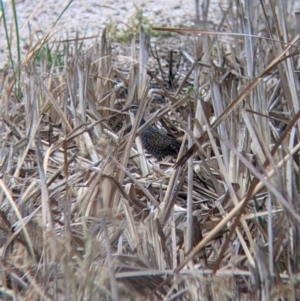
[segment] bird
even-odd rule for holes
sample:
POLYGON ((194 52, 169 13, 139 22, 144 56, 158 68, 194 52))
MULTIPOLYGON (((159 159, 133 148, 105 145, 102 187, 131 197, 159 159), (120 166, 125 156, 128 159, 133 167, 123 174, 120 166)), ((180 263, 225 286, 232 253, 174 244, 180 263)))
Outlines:
MULTIPOLYGON (((172 156, 177 155, 179 151, 181 146, 181 142, 179 141, 171 135, 161 130, 156 127, 151 125, 145 128, 140 134, 142 145, 145 150, 153 156, 159 161, 168 156, 172 156)), ((135 117, 138 109, 138 107, 136 104, 132 104, 129 108, 129 113, 135 117)), ((139 126, 141 127, 146 122, 144 118, 142 118, 139 126)))

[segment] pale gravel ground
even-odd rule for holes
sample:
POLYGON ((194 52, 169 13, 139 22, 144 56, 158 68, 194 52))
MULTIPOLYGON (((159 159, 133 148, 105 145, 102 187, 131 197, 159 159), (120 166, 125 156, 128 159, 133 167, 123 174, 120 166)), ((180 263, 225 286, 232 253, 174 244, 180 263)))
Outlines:
MULTIPOLYGON (((66 36, 67 32, 69 38, 74 37, 74 33, 77 31, 83 36, 90 36, 99 35, 106 24, 111 22, 121 25, 127 22, 130 17, 136 12, 136 8, 142 9, 146 18, 155 26, 175 26, 181 24, 184 26, 191 26, 195 17, 195 0, 167 0, 161 1, 157 0, 139 1, 128 1, 116 0, 112 1, 98 0, 75 0, 69 7, 56 27, 56 30, 62 35, 66 36)), ((50 0, 39 1, 37 0, 25 0, 23 1, 17 1, 17 9, 18 19, 22 42, 22 48, 24 48, 24 42, 29 42, 29 35, 35 39, 48 31, 56 20, 68 1, 50 0)), ((220 13, 219 4, 225 7, 228 0, 211 0, 209 20, 219 21, 220 13)), ((6 41, 4 32, 3 23, 1 23, 0 32, 0 58, 2 62, 7 60, 6 41)), ((12 21, 12 14, 10 1, 4 2, 6 15, 10 25, 12 21)), ((13 42, 14 50, 17 43, 13 42)))
MULTIPOLYGON (((65 13, 63 19, 64 25, 64 29, 71 31, 77 30, 81 31, 87 28, 89 33, 94 34, 98 32, 102 29, 105 23, 112 21, 117 23, 126 21, 129 17, 133 15, 137 7, 143 10, 146 17, 155 24, 159 25, 168 20, 173 24, 178 24, 185 20, 192 20, 195 15, 195 0, 168 0, 160 1, 156 0, 142 1, 128 1, 116 0, 112 1, 98 0, 84 0, 86 1, 75 0, 65 13)), ((66 5, 67 1, 62 2, 57 0, 40 1, 36 0, 25 0, 17 4, 17 8, 20 29, 30 17, 32 13, 31 21, 33 30, 41 29, 46 31, 56 19, 66 5)), ((212 0, 210 10, 212 17, 218 10, 218 3, 227 2, 227 0, 223 1, 217 0, 212 0)), ((9 0, 6 4, 6 8, 9 13, 10 7, 9 0)), ((215 16, 216 21, 219 16, 215 16)))
MULTIPOLYGON (((75 0, 66 11, 61 22, 57 25, 56 29, 60 34, 66 36, 67 32, 69 38, 74 37, 74 34, 77 30, 81 36, 88 36, 99 35, 106 24, 112 22, 116 24, 121 24, 126 23, 131 16, 135 13, 137 7, 144 10, 144 14, 153 25, 158 26, 175 26, 179 24, 186 26, 192 25, 195 17, 195 0, 151 0, 145 1, 139 0, 135 1, 109 0, 111 1, 99 0, 75 0)), ((46 33, 62 11, 68 1, 50 0, 45 0, 41 1, 35 0, 19 0, 17 4, 17 12, 22 41, 29 41, 30 31, 32 37, 42 36, 42 33, 46 33)), ((224 8, 227 6, 228 0, 211 0, 208 19, 211 23, 218 24, 221 18, 220 5, 224 8)), ((7 60, 6 41, 4 33, 3 23, 1 21, 0 32, 0 55, 1 65, 7 60)), ((10 0, 4 3, 9 25, 12 17, 10 0)), ((300 9, 300 0, 289 0, 289 3, 295 9, 300 9)), ((14 51, 17 43, 13 42, 14 51)), ((24 47, 24 42, 21 46, 24 47)))

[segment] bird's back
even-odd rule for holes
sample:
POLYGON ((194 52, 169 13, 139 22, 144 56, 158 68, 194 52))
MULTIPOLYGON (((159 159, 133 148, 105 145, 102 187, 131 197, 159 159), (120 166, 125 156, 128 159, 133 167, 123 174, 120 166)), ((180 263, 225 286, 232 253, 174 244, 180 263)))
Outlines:
POLYGON ((159 160, 167 156, 171 156, 176 155, 179 151, 181 143, 172 136, 160 130, 153 126, 150 126, 143 131, 140 135, 143 147, 151 154, 159 160))
MULTIPOLYGON (((144 149, 152 155, 159 160, 162 160, 164 157, 177 155, 180 149, 181 143, 172 136, 159 129, 154 126, 149 126, 140 133, 141 141, 144 149)), ((136 116, 138 108, 137 104, 131 104, 129 111, 131 115, 132 120, 136 116)), ((141 127, 146 121, 142 118, 140 124, 141 127)))

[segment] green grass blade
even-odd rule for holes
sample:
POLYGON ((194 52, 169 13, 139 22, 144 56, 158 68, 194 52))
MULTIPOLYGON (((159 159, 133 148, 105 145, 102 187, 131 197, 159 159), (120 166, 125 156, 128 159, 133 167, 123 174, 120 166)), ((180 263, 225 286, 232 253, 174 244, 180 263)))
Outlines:
MULTIPOLYGON (((73 0, 70 0, 65 7, 58 17, 54 23, 53 22, 52 28, 54 28, 63 15, 69 7, 72 4, 73 0)), ((36 59, 39 55, 41 49, 44 45, 47 40, 50 33, 50 31, 49 31, 40 47, 35 56, 35 59, 33 60, 37 60, 36 59)))
POLYGON ((15 25, 16 38, 17 48, 18 62, 18 66, 21 61, 21 57, 20 42, 20 37, 19 33, 18 20, 16 8, 15 2, 16 1, 12 0, 12 6, 14 19, 15 25))

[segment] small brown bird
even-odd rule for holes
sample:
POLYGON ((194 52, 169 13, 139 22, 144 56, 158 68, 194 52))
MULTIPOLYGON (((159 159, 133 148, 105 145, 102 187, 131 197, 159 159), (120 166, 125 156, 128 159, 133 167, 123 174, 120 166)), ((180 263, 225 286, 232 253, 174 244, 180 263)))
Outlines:
MULTIPOLYGON (((180 149, 181 142, 176 139, 171 135, 159 129, 154 126, 149 126, 143 130, 140 134, 141 141, 144 149, 160 161, 167 156, 172 156, 177 155, 180 149)), ((129 113, 136 116, 137 110, 137 105, 133 104, 129 107, 129 113)), ((145 125, 145 121, 142 117, 140 124, 141 127, 144 123, 145 125)))

